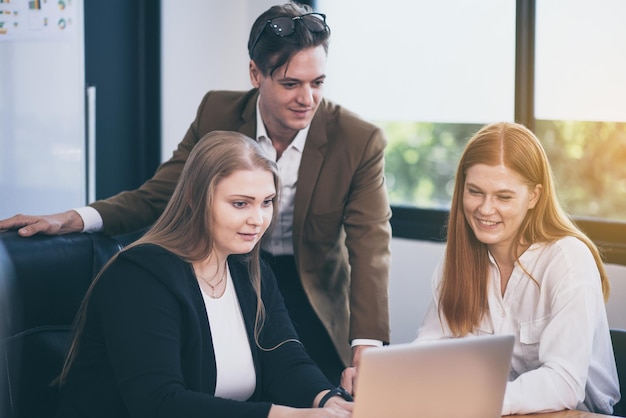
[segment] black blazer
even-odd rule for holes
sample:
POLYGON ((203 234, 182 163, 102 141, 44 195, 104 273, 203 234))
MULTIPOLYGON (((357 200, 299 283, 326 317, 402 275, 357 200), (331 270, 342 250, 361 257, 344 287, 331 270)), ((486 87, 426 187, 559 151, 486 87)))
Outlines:
MULTIPOLYGON (((231 256, 228 262, 245 323, 254 363, 257 381, 256 390, 249 402, 240 402, 214 397, 216 381, 216 367, 212 339, 203 298, 190 264, 162 248, 154 245, 142 245, 122 252, 99 279, 88 302, 87 315, 78 354, 62 390, 62 399, 59 417, 205 417, 209 415, 213 417, 266 417, 271 406, 270 402, 300 407, 310 407, 318 392, 333 387, 306 354, 301 344, 289 341, 273 351, 260 350, 254 339, 254 325, 257 301, 243 256, 231 256)), ((270 268, 262 265, 262 298, 267 315, 259 340, 262 347, 269 348, 296 336, 270 268)))

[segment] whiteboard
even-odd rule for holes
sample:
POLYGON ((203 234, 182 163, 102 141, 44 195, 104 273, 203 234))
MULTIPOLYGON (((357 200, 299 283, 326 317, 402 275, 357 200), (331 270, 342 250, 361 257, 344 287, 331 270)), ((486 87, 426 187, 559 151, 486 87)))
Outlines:
POLYGON ((16 213, 43 214, 61 211, 86 204, 86 140, 83 2, 78 0, 52 1, 13 0, 1 3, 0 26, 0 218, 5 218, 16 213))

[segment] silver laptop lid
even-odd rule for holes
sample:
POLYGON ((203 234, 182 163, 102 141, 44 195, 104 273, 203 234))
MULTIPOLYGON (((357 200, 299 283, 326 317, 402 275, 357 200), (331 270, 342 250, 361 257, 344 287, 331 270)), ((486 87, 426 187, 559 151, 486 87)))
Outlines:
POLYGON ((490 335, 434 341, 392 345, 385 347, 368 349, 363 351, 356 383, 356 392, 353 418, 379 418, 383 417, 404 418, 422 417, 433 418, 500 418, 503 399, 509 372, 514 341, 513 335, 490 335))

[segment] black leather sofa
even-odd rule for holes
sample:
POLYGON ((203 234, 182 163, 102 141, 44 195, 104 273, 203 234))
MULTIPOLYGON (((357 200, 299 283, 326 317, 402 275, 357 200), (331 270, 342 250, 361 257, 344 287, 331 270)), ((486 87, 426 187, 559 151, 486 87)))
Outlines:
POLYGON ((58 390, 50 384, 60 371, 71 339, 74 317, 85 293, 95 275, 111 256, 129 242, 130 238, 114 238, 101 234, 76 233, 58 236, 36 236, 22 239, 16 232, 1 232, 0 237, 0 376, 0 418, 45 418, 54 416, 58 402, 58 390))

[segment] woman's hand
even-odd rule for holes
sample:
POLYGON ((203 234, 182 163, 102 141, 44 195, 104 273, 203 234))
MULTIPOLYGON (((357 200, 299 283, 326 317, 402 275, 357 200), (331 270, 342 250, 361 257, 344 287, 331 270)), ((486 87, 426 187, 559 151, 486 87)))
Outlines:
POLYGON ((300 408, 293 408, 280 405, 273 405, 270 410, 268 418, 350 418, 352 413, 353 403, 346 401, 339 397, 333 397, 327 401, 323 408, 308 408, 304 409, 300 408))
POLYGON ((349 402, 338 396, 333 396, 326 402, 323 408, 317 408, 323 411, 328 415, 319 415, 325 417, 350 417, 353 410, 354 404, 353 402, 349 402))
POLYGON ((347 418, 351 417, 353 406, 353 402, 347 401, 340 396, 333 396, 328 399, 322 408, 317 408, 314 406, 319 405, 321 399, 330 391, 326 390, 319 393, 315 398, 313 402, 314 407, 305 409, 299 408, 293 408, 280 405, 272 405, 268 418, 280 418, 284 417, 295 418, 347 418))

